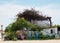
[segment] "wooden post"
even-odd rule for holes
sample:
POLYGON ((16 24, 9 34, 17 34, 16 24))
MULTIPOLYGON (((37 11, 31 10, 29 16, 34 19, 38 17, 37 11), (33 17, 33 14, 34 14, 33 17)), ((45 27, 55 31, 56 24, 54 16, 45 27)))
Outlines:
POLYGON ((52 24, 51 17, 46 17, 49 19, 50 23, 50 27, 52 27, 52 24))
POLYGON ((50 17, 50 27, 52 27, 52 22, 50 17))
POLYGON ((52 25, 51 16, 49 19, 50 23, 50 27, 52 27, 52 25))

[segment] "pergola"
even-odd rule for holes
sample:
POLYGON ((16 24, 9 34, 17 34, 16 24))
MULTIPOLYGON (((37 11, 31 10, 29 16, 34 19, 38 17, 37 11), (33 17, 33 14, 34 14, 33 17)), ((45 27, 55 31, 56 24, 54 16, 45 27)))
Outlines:
POLYGON ((26 10, 22 13, 20 13, 19 12, 18 17, 22 17, 27 20, 31 22, 31 20, 35 20, 39 21, 48 20, 50 21, 50 28, 52 26, 51 17, 47 17, 42 15, 43 14, 39 14, 38 11, 32 10, 26 10))

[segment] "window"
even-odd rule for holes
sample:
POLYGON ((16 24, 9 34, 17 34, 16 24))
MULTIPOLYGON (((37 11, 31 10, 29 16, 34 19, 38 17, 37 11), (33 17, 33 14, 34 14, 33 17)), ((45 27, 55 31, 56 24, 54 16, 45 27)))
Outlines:
POLYGON ((53 30, 51 30, 51 35, 53 32, 53 30))
POLYGON ((60 31, 60 27, 58 27, 58 31, 60 31))

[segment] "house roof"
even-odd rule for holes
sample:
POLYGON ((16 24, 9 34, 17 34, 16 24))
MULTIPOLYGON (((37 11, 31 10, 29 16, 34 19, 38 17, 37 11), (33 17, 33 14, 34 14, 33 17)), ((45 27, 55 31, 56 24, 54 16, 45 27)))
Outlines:
POLYGON ((0 33, 4 31, 2 30, 0 30, 0 33))

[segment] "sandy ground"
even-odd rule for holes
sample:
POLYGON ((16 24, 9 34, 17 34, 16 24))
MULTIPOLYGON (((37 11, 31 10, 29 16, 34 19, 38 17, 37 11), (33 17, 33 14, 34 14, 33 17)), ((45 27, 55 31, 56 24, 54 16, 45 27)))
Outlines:
POLYGON ((23 40, 21 41, 0 41, 0 43, 60 43, 60 40, 23 40))

